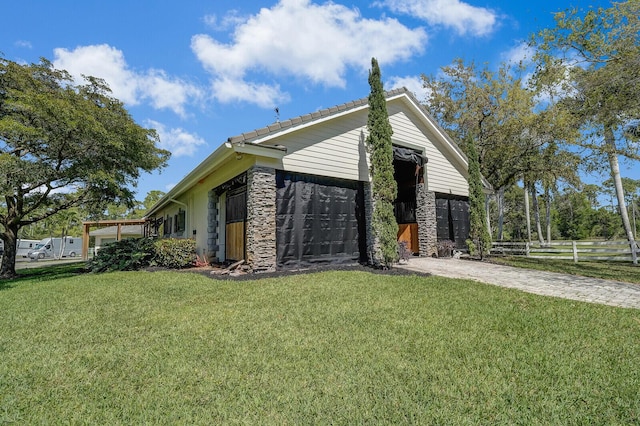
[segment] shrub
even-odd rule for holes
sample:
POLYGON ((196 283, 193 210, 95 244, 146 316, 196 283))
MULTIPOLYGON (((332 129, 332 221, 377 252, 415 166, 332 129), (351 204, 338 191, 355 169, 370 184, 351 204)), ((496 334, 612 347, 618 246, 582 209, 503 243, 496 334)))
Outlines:
POLYGON ((150 238, 131 238, 111 243, 101 248, 93 259, 89 261, 89 269, 93 272, 102 272, 132 270, 137 270, 150 265, 154 256, 154 240, 150 238))
POLYGON ((404 261, 408 261, 410 258, 412 254, 408 247, 408 245, 407 241, 399 241, 398 244, 398 256, 400 260, 404 261))
POLYGON ((182 268, 193 265, 196 260, 196 244, 195 240, 189 239, 177 239, 169 238, 156 240, 153 245, 155 254, 154 257, 154 263, 159 266, 170 268, 182 268))

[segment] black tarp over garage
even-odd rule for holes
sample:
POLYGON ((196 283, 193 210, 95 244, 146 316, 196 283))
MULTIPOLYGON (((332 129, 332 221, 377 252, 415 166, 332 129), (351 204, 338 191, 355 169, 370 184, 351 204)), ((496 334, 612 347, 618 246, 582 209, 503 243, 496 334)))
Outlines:
POLYGON ((361 182, 329 178, 281 171, 276 172, 276 237, 277 263, 279 267, 297 266, 322 262, 335 263, 358 261, 366 255, 365 229, 363 186, 361 182))

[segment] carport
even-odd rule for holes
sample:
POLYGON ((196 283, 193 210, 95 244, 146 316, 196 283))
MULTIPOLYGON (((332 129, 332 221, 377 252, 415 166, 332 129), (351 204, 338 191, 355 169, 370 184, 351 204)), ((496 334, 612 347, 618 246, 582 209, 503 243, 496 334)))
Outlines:
POLYGON ((90 232, 91 228, 100 228, 114 226, 117 228, 116 235, 116 241, 120 241, 122 238, 122 227, 129 225, 144 225, 144 235, 146 236, 150 235, 146 220, 144 219, 124 219, 122 220, 107 220, 83 222, 83 237, 82 258, 87 261, 88 257, 90 232))

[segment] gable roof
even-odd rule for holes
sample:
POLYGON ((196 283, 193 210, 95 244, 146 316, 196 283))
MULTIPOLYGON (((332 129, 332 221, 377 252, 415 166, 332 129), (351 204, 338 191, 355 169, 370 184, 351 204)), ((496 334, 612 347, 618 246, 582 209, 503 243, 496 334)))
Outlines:
MULTIPOLYGON (((354 112, 352 110, 368 108, 368 97, 364 97, 359 99, 283 121, 279 121, 258 129, 252 131, 228 138, 227 142, 232 144, 253 143, 259 143, 276 135, 301 128, 312 123, 314 124, 347 113, 354 112)), ((422 105, 410 91, 404 87, 384 92, 387 101, 398 98, 405 97, 408 102, 413 105, 422 116, 423 120, 428 122, 434 129, 438 135, 442 136, 450 146, 453 151, 467 162, 466 156, 455 142, 450 138, 446 132, 436 121, 430 114, 424 105, 422 105)))
MULTIPOLYGON (((286 147, 278 145, 270 145, 264 143, 279 136, 330 120, 334 118, 368 108, 368 96, 359 99, 282 121, 278 121, 267 126, 234 136, 230 137, 177 184, 148 211, 147 217, 155 214, 157 210, 171 202, 197 182, 206 176, 234 153, 240 154, 244 153, 273 158, 282 158, 286 153, 286 147)), ((465 168, 469 166, 466 156, 458 146, 409 90, 403 87, 385 92, 387 102, 397 99, 401 100, 413 110, 420 119, 436 136, 442 143, 443 148, 447 150, 455 159, 463 164, 465 168)), ((491 187, 483 177, 483 182, 486 188, 491 187)))

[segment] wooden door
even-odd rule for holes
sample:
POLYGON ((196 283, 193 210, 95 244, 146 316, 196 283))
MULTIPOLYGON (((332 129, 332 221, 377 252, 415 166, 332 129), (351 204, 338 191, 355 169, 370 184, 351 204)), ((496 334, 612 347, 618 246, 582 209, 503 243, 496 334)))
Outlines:
POLYGON ((406 224, 398 224, 398 240, 399 242, 403 241, 407 243, 407 248, 411 253, 415 254, 419 253, 418 223, 408 223, 406 224))
POLYGON ((225 256, 226 260, 232 260, 236 261, 246 259, 246 187, 239 190, 231 191, 227 194, 225 210, 226 215, 225 226, 225 256))

